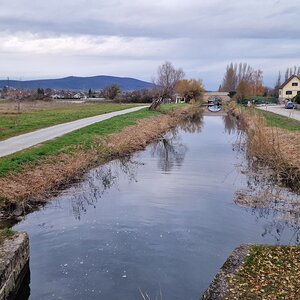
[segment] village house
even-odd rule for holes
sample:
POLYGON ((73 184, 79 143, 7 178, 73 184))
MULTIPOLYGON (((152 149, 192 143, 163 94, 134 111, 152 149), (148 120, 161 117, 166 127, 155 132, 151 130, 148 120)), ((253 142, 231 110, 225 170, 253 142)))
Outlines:
POLYGON ((279 100, 283 101, 285 100, 289 100, 296 96, 298 94, 300 94, 300 77, 296 75, 293 75, 285 81, 279 88, 279 100))

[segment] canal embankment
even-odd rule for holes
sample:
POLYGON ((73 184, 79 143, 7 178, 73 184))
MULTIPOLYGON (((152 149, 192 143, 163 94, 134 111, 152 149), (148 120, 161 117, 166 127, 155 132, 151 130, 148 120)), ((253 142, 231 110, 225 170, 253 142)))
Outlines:
POLYGON ((38 146, 1 159, 0 174, 0 204, 4 218, 11 217, 19 217, 42 205, 52 196, 69 184, 80 180, 82 174, 94 166, 102 164, 116 158, 126 156, 134 152, 145 148, 148 144, 156 139, 169 129, 175 126, 179 121, 195 114, 195 107, 189 106, 184 107, 180 106, 180 109, 163 109, 163 113, 150 111, 146 109, 89 126, 52 141, 44 143, 38 146))
POLYGON ((249 208, 234 204, 234 196, 237 191, 244 190, 252 186, 257 190, 265 187, 257 185, 256 177, 240 169, 241 165, 248 166, 248 161, 242 152, 233 151, 235 142, 240 136, 240 131, 234 118, 227 116, 200 116, 198 119, 179 126, 126 160, 115 160, 93 169, 85 174, 79 183, 71 186, 48 202, 43 209, 30 214, 15 226, 13 230, 29 232, 31 246, 30 275, 30 299, 50 299, 54 297, 65 299, 140 299, 141 293, 148 294, 152 300, 161 296, 165 299, 199 299, 233 249, 242 243, 265 244, 298 244, 299 226, 291 219, 286 219, 284 215, 272 209, 249 208))
MULTIPOLYGON (((260 215, 273 215, 280 220, 288 224, 297 230, 300 224, 299 217, 300 143, 300 123, 295 120, 265 112, 260 112, 255 109, 244 108, 234 105, 229 108, 229 114, 235 117, 242 129, 246 134, 246 138, 237 141, 237 145, 245 154, 250 163, 244 171, 255 183, 250 185, 246 188, 236 192, 234 202, 241 207, 248 208, 258 211, 260 215)), ((280 245, 276 246, 253 244, 243 244, 234 250, 221 268, 201 299, 206 300, 255 299, 297 299, 300 293, 299 284, 300 250, 299 246, 280 245)), ((277 233, 283 228, 277 223, 277 233)))
POLYGON ((0 257, 0 299, 2 300, 13 299, 19 289, 24 277, 28 271, 29 257, 29 241, 27 233, 23 232, 12 232, 9 230, 1 230, 0 257))
POLYGON ((295 120, 291 120, 285 117, 275 115, 264 112, 260 112, 255 109, 250 109, 234 106, 229 109, 230 114, 237 118, 245 131, 247 135, 246 147, 245 148, 247 155, 252 162, 252 165, 258 166, 259 163, 262 168, 271 167, 275 176, 277 181, 286 186, 299 193, 300 189, 300 123, 295 120))

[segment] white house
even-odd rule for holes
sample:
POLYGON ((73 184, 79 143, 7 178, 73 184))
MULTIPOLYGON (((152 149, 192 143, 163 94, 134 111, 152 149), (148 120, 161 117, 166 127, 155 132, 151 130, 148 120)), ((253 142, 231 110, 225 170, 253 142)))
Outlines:
POLYGON ((296 75, 293 75, 285 81, 279 88, 279 100, 289 100, 296 96, 298 94, 300 94, 300 77, 296 75))

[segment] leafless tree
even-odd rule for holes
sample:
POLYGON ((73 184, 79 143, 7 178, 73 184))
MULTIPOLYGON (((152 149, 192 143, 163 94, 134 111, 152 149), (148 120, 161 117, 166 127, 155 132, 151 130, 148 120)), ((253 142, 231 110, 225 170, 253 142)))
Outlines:
POLYGON ((277 76, 274 88, 274 96, 277 97, 279 96, 279 88, 281 84, 281 73, 279 70, 278 76, 277 76))
POLYGON ((220 88, 219 87, 220 91, 228 92, 235 91, 238 84, 237 73, 237 65, 232 63, 227 66, 222 83, 221 87, 220 88))
POLYGON ((175 69, 175 68, 171 62, 166 62, 160 66, 159 67, 157 71, 157 76, 154 80, 154 84, 155 83, 157 87, 157 91, 156 96, 153 101, 149 109, 152 110, 156 110, 158 106, 162 103, 164 99, 170 98, 172 97, 175 90, 175 88, 178 82, 182 79, 183 79, 185 74, 181 68, 177 69, 175 69))

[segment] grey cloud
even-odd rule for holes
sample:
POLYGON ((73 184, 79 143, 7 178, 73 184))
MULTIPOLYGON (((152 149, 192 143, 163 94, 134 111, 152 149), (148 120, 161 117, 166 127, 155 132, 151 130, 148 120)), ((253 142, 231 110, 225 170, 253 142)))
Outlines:
POLYGON ((157 65, 166 60, 170 60, 176 65, 183 67, 189 77, 204 78, 209 89, 217 88, 227 63, 231 61, 246 61, 264 70, 265 79, 268 84, 272 82, 278 70, 288 66, 300 63, 300 34, 299 25, 300 5, 299 0, 282 1, 270 0, 245 0, 241 1, 231 0, 159 0, 154 1, 142 0, 127 1, 123 0, 78 0, 74 1, 66 0, 39 1, 33 0, 0 0, 0 55, 3 77, 7 75, 31 77, 55 77, 67 75, 94 75, 102 73, 137 77, 148 80, 154 75, 157 65), (47 47, 56 45, 56 38, 61 38, 75 44, 76 51, 64 46, 51 52, 47 47), (110 40, 103 42, 104 37, 117 37, 118 41, 110 40), (34 52, 35 44, 39 51, 34 52), (18 45, 18 49, 14 49, 14 45, 18 45), (44 43, 48 46, 42 49, 44 43), (32 55, 28 54, 32 49, 32 55))

